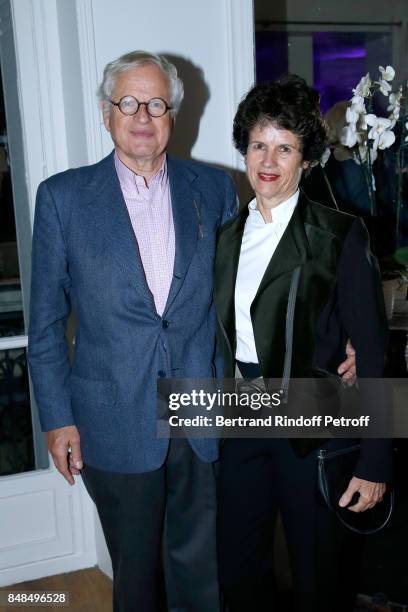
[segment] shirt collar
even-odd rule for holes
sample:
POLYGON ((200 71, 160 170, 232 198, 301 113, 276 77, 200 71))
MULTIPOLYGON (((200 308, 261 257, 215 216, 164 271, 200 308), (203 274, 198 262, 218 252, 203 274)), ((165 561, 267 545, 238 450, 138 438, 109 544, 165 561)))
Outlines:
POLYGON ((272 210, 272 224, 266 224, 260 212, 257 207, 257 202, 255 197, 248 205, 249 213, 249 219, 252 224, 258 226, 275 226, 278 224, 287 225, 289 222, 299 199, 299 188, 291 197, 284 201, 274 208, 272 210))
MULTIPOLYGON (((122 162, 115 150, 114 157, 114 161, 116 170, 122 191, 125 193, 131 194, 143 187, 146 189, 146 185, 144 177, 135 173, 122 162)), ((156 186, 163 186, 167 179, 167 156, 165 156, 162 165, 149 181, 149 188, 156 186)))

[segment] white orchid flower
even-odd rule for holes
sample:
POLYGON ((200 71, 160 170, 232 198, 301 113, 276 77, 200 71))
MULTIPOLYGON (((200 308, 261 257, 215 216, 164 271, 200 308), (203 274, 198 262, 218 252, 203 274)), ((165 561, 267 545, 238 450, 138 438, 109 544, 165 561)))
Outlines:
POLYGON ((382 80, 388 81, 392 81, 394 79, 395 75, 395 71, 392 66, 387 66, 385 69, 381 66, 379 66, 379 72, 380 70, 382 80))
MULTIPOLYGON (((389 65, 385 67, 379 66, 379 81, 372 81, 369 73, 362 77, 353 91, 353 96, 349 107, 346 111, 346 119, 347 123, 340 134, 340 141, 345 148, 353 149, 349 153, 357 163, 367 165, 370 170, 372 179, 371 167, 378 157, 378 151, 391 147, 396 142, 396 137, 393 131, 402 112, 403 86, 394 92, 390 83, 395 78, 395 69, 389 65), (388 98, 388 103, 387 107, 388 117, 379 117, 373 113, 367 113, 365 102, 367 98, 375 97, 378 91, 388 98)), ((408 143, 408 121, 404 117, 405 130, 402 137, 408 143)))
POLYGON ((384 96, 388 97, 389 93, 392 89, 391 85, 386 81, 387 80, 382 79, 379 82, 379 89, 384 96))
MULTIPOLYGON (((366 117, 366 123, 373 128, 380 134, 385 130, 387 130, 390 126, 390 120, 383 117, 378 117, 372 113, 369 113, 366 117)), ((370 138, 370 134, 368 137, 370 138)))
POLYGON ((353 105, 351 107, 347 107, 346 114, 346 120, 348 124, 356 124, 359 118, 359 114, 357 110, 355 109, 353 105))
POLYGON ((353 88, 353 93, 357 96, 362 96, 363 98, 369 96, 370 94, 370 90, 372 83, 369 73, 368 73, 364 76, 363 76, 358 84, 354 90, 353 88))
POLYGON ((387 148, 393 144, 395 140, 395 134, 392 132, 390 119, 379 117, 373 114, 370 114, 366 116, 367 124, 372 127, 368 134, 368 138, 374 140, 372 145, 374 152, 378 148, 383 149, 387 148))
POLYGON ((371 130, 369 131, 368 136, 373 142, 372 146, 374 152, 378 149, 388 149, 395 141, 395 135, 391 128, 391 121, 382 117, 377 117, 371 114, 367 116, 367 124, 371 126, 371 130))
POLYGON ((383 150, 390 147, 395 141, 395 135, 393 131, 391 130, 386 130, 379 135, 378 144, 378 149, 383 150))
POLYGON ((374 114, 372 113, 370 113, 365 116, 365 118, 366 124, 370 126, 375 126, 377 123, 379 118, 374 114))
POLYGON ((378 135, 379 135, 390 127, 391 122, 388 118, 378 117, 374 114, 367 114, 366 117, 366 124, 372 128, 369 133, 367 137, 374 139, 378 135))
POLYGON ((393 129, 395 126, 400 115, 400 106, 396 106, 392 111, 393 112, 389 115, 389 119, 391 122, 390 129, 393 129))
POLYGON ((398 119, 400 115, 400 106, 395 106, 390 116, 390 119, 398 119))
POLYGON ((364 133, 367 129, 367 114, 364 113, 359 116, 359 120, 357 125, 358 131, 364 131, 364 133))
POLYGON ((389 96, 389 104, 387 108, 387 111, 392 111, 397 104, 396 94, 393 91, 389 96))
POLYGON ((327 147, 321 157, 320 161, 320 165, 324 168, 327 162, 330 157, 331 153, 331 151, 329 147, 327 147))
POLYGON ((392 92, 389 96, 389 104, 387 108, 387 111, 392 111, 397 108, 399 109, 400 107, 401 100, 402 96, 402 92, 401 87, 398 92, 392 92))
POLYGON ((340 142, 345 146, 350 148, 354 146, 357 142, 357 136, 356 131, 355 124, 351 124, 344 127, 341 132, 340 137, 340 142))
POLYGON ((351 100, 351 105, 354 110, 360 114, 366 112, 366 110, 364 102, 364 97, 360 95, 354 95, 351 100))

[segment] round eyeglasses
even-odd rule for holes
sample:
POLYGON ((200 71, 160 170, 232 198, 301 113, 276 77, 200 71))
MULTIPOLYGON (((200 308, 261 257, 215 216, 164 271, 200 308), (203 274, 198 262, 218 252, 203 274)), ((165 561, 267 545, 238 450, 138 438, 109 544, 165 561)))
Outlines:
POLYGON ((166 101, 160 98, 153 98, 146 102, 139 102, 134 96, 129 95, 122 97, 117 103, 110 99, 110 103, 118 107, 122 114, 129 116, 134 115, 138 112, 140 106, 144 105, 148 114, 152 117, 158 118, 166 114, 168 110, 173 108, 167 104, 166 101))

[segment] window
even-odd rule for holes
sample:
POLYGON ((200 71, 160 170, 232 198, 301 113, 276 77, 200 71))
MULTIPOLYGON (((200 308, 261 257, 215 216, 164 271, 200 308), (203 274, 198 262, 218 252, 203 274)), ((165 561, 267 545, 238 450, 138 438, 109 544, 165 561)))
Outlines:
POLYGON ((320 92, 322 112, 325 112, 338 101, 352 98, 352 89, 368 71, 376 78, 378 71, 378 66, 392 64, 393 38, 394 27, 384 25, 378 29, 362 25, 360 29, 355 25, 349 28, 345 26, 291 23, 257 22, 255 36, 256 52, 256 71, 258 83, 270 81, 290 72, 298 74, 303 77, 320 92))
POLYGON ((39 433, 38 417, 31 397, 26 354, 28 301, 30 278, 31 223, 24 159, 24 154, 17 81, 17 73, 10 8, 8 0, 0 0, 1 29, 0 34, 0 476, 25 472, 39 468, 48 467, 48 457, 43 438, 39 433))

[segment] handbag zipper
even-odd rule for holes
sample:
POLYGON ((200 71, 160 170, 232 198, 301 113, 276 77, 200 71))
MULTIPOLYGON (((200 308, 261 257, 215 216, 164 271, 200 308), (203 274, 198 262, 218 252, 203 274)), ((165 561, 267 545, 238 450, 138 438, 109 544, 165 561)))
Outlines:
POLYGON ((347 453, 356 450, 360 449, 360 445, 354 445, 354 446, 329 452, 325 449, 320 449, 319 451, 318 458, 320 459, 329 458, 347 453))

